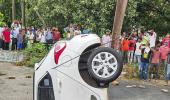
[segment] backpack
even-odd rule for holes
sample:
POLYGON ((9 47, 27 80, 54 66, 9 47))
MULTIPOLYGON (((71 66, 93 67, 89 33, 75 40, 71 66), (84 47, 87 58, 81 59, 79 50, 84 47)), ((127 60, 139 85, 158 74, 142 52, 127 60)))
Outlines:
POLYGON ((144 51, 143 57, 144 59, 148 59, 149 57, 149 52, 151 51, 145 48, 144 51))
POLYGON ((147 59, 149 54, 146 52, 144 52, 143 57, 145 59, 147 59))

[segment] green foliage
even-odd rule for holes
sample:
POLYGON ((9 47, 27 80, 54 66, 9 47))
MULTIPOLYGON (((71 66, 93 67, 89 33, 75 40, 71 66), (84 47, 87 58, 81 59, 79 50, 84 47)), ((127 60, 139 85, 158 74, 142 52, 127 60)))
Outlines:
POLYGON ((24 50, 25 57, 25 61, 24 61, 26 66, 31 67, 33 67, 35 63, 39 62, 47 53, 47 50, 45 46, 44 45, 44 44, 43 44, 38 43, 34 44, 24 50))
MULTIPOLYGON (((38 11, 41 16, 44 20, 47 26, 58 26, 61 30, 65 27, 70 23, 74 23, 82 25, 82 27, 87 28, 101 36, 105 31, 105 29, 112 29, 113 22, 116 5, 116 0, 25 0, 26 20, 27 27, 33 25, 37 27, 39 27, 43 26, 43 24, 41 20, 36 13, 35 10, 38 11)), ((136 29, 141 27, 145 30, 152 28, 156 29, 156 32, 160 35, 162 35, 162 32, 166 32, 166 33, 170 32, 170 24, 169 26, 170 20, 170 4, 169 0, 128 0, 128 4, 125 17, 122 31, 126 31, 130 32, 135 25, 136 29)), ((12 13, 11 15, 11 7, 12 3, 10 2, 13 0, 4 0, 0 2, 0 10, 4 15, 4 20, 9 26, 12 21, 11 20, 12 13)), ((20 1, 22 0, 16 0, 16 17, 19 21, 21 18, 21 12, 20 1)))
POLYGON ((4 16, 0 11, 0 27, 5 25, 4 21, 3 23, 4 19, 4 16))

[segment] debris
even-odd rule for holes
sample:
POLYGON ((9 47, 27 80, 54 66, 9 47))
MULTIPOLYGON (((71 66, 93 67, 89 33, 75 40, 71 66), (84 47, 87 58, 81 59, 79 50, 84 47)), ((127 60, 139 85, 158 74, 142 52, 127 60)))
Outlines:
POLYGON ((162 92, 166 93, 170 92, 166 89, 161 89, 162 92))
POLYGON ((0 72, 0 76, 7 75, 5 74, 0 72))
POLYGON ((132 88, 132 86, 130 85, 125 86, 128 88, 132 88))
POLYGON ((137 87, 145 89, 145 86, 141 85, 140 85, 137 87))
POLYGON ((7 78, 9 79, 15 79, 15 77, 14 76, 10 76, 10 77, 7 78))
POLYGON ((125 87, 130 88, 136 88, 138 86, 134 85, 128 85, 125 87))
POLYGON ((136 85, 132 85, 132 87, 138 87, 136 85))
POLYGON ((27 76, 24 78, 33 78, 31 76, 27 76))

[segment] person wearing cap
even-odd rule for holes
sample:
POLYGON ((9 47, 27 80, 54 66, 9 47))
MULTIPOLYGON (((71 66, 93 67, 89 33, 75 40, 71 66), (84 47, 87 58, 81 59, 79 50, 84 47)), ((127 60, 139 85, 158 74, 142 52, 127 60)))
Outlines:
POLYGON ((111 47, 111 33, 110 35, 111 31, 108 29, 107 28, 106 32, 102 37, 102 45, 105 47, 111 47))

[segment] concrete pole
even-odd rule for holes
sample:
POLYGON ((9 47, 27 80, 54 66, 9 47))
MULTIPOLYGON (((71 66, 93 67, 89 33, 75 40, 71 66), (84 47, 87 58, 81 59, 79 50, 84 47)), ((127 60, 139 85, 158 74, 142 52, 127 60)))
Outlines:
POLYGON ((123 22, 126 9, 128 1, 129 0, 117 0, 116 10, 114 20, 112 32, 112 41, 113 39, 112 46, 113 48, 118 50, 119 48, 119 37, 121 33, 122 27, 123 22))

